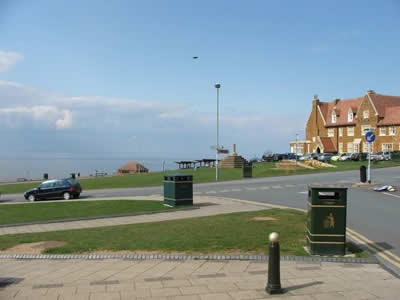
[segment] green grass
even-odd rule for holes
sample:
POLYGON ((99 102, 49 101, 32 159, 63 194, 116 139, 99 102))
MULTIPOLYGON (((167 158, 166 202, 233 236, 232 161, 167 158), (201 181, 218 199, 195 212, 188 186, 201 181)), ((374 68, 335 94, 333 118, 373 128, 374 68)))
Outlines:
POLYGON ((84 217, 88 217, 134 213, 149 211, 156 211, 172 209, 163 205, 163 202, 159 201, 135 200, 113 200, 111 201, 89 201, 40 203, 33 203, 9 205, 0 205, 0 224, 12 224, 28 222, 32 222, 63 219, 84 217))
POLYGON ((305 227, 306 217, 304 213, 293 210, 285 210, 273 209, 255 212, 237 213, 206 217, 141 224, 53 232, 11 235, 0 236, 0 249, 3 250, 18 244, 45 241, 62 241, 67 242, 66 246, 48 249, 45 253, 79 253, 104 250, 115 251, 129 250, 134 251, 183 252, 188 253, 234 253, 240 252, 266 254, 269 233, 275 231, 280 233, 281 255, 307 255, 303 248, 306 244, 305 235, 305 227), (253 218, 262 216, 268 216, 276 219, 276 221, 257 221, 253 218))
MULTIPOLYGON (((98 177, 79 179, 84 191, 94 189, 107 189, 118 188, 141 187, 158 186, 162 185, 164 175, 169 173, 194 174, 194 183, 198 183, 211 182, 215 181, 215 169, 211 168, 200 168, 195 171, 192 169, 170 171, 166 173, 160 172, 153 172, 145 174, 137 174, 120 176, 98 177)), ((361 165, 367 165, 368 162, 344 162, 337 162, 333 163, 338 168, 305 169, 291 170, 275 169, 275 163, 271 162, 254 163, 253 173, 253 177, 287 176, 297 174, 309 174, 327 172, 332 172, 352 170, 358 170, 361 165)), ((22 193, 30 188, 38 186, 38 183, 20 183, 18 184, 12 184, 0 185, 0 193, 7 194, 22 193)), ((219 180, 224 181, 242 179, 242 169, 219 169, 219 180)), ((379 168, 400 166, 400 161, 383 161, 379 162, 371 163, 371 168, 379 168)))

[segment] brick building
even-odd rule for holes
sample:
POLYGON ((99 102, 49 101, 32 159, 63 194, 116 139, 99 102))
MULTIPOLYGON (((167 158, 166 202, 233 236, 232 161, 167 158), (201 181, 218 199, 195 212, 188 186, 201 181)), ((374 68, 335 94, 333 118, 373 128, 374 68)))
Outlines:
POLYGON ((365 132, 372 131, 376 134, 376 139, 372 146, 372 152, 383 151, 396 151, 400 150, 400 96, 392 96, 377 94, 370 89, 363 97, 342 100, 337 98, 330 102, 321 102, 315 95, 312 105, 312 110, 306 125, 306 141, 302 141, 300 145, 305 153, 325 153, 329 152, 333 153, 352 152, 368 152, 368 144, 365 140, 365 132))

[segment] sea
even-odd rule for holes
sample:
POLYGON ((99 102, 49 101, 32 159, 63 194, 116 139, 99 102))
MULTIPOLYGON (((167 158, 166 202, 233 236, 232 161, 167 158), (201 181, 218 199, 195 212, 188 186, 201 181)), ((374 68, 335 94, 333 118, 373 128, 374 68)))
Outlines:
POLYGON ((178 165, 174 161, 187 160, 187 158, 181 158, 141 157, 130 158, 118 157, 107 157, 97 158, 83 157, 79 158, 63 157, 65 158, 55 157, 50 158, 46 157, 24 158, 23 157, 13 158, 0 158, 0 182, 12 182, 24 180, 41 180, 46 172, 50 178, 60 178, 69 177, 71 173, 80 173, 80 177, 93 176, 97 173, 101 173, 109 175, 113 174, 123 165, 130 161, 135 161, 145 166, 150 172, 174 170, 178 169, 178 165))

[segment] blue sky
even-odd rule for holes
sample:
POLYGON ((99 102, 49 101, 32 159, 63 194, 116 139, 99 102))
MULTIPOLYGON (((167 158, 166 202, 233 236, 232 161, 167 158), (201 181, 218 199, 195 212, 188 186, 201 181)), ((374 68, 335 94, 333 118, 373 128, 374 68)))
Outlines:
POLYGON ((362 96, 370 88, 381 94, 400 95, 400 51, 400 0, 370 1, 214 1, 89 1, 1 0, 0 5, 0 133, 4 142, 0 151, 4 157, 49 153, 64 153, 75 155, 117 156, 123 153, 131 155, 148 155, 194 159, 213 156, 210 146, 215 144, 216 94, 214 84, 220 81, 220 141, 227 149, 236 142, 239 153, 247 157, 261 156, 264 151, 287 152, 297 132, 302 137, 314 94, 318 94, 322 101, 362 96), (196 61, 191 56, 200 56, 196 61))

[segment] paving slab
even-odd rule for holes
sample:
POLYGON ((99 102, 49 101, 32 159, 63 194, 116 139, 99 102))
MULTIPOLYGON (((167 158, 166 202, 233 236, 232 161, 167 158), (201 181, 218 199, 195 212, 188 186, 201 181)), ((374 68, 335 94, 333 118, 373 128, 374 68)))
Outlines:
POLYGON ((51 276, 43 275, 39 279, 32 276, 32 267, 34 266, 36 274, 48 274, 49 270, 60 275, 67 267, 65 261, 59 260, 52 261, 42 260, 35 261, 12 259, 0 259, 0 277, 3 282, 11 282, 0 287, 0 299, 106 299, 229 299, 270 299, 274 298, 291 299, 396 299, 400 293, 400 280, 383 269, 377 264, 363 264, 349 273, 356 276, 341 277, 331 273, 332 269, 344 275, 351 270, 342 263, 320 263, 320 270, 325 276, 315 276, 313 269, 303 269, 296 279, 291 274, 298 272, 299 266, 296 261, 285 261, 281 270, 281 281, 284 294, 273 297, 265 292, 268 277, 266 264, 252 261, 229 261, 185 260, 175 261, 153 260, 136 262, 112 259, 108 261, 70 260, 70 264, 81 267, 81 269, 69 268, 71 272, 69 277, 58 276, 55 280, 51 280, 51 276), (110 272, 114 274, 112 278, 104 277, 110 272), (124 273, 125 277, 118 278, 118 272, 124 273), (223 270, 224 273, 214 273, 223 270), (195 272, 198 268, 202 272, 195 272), (235 267, 240 266, 240 271, 235 267), (126 262, 126 268, 122 267, 126 262))

